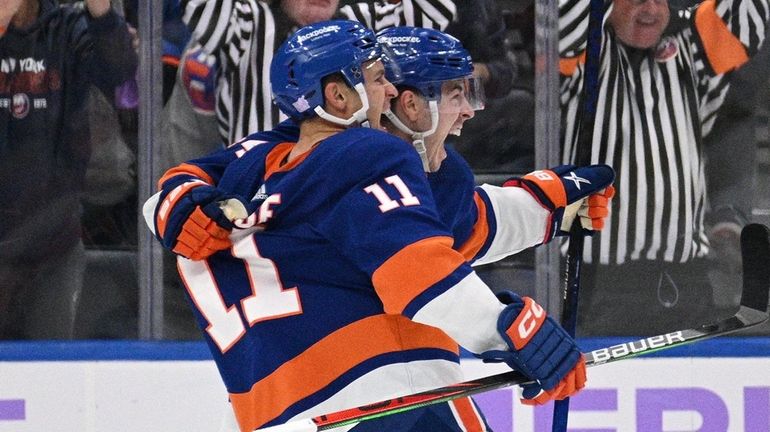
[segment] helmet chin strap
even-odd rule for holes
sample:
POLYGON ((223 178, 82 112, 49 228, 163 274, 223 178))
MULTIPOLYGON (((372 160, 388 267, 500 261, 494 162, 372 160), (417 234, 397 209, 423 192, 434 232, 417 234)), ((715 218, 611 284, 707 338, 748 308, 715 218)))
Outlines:
POLYGON ((423 166, 425 172, 431 172, 427 155, 427 151, 424 140, 427 137, 435 133, 438 125, 438 117, 439 117, 437 101, 429 101, 429 108, 431 116, 431 127, 429 130, 422 132, 415 132, 408 127, 390 110, 385 111, 384 113, 394 126, 403 132, 410 135, 413 141, 413 145, 420 156, 423 166))
POLYGON ((367 118, 367 112, 369 108, 369 102, 365 90, 364 83, 357 83, 354 87, 359 96, 363 106, 358 110, 348 119, 344 119, 327 113, 321 106, 316 106, 313 111, 320 117, 330 122, 343 126, 350 126, 354 124, 357 124, 363 127, 371 127, 367 118))

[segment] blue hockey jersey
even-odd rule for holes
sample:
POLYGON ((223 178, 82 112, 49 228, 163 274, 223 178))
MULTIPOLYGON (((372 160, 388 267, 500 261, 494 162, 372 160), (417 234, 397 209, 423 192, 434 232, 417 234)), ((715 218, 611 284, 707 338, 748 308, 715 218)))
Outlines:
POLYGON ((496 318, 502 306, 466 263, 466 258, 453 248, 453 235, 438 216, 429 182, 411 145, 384 132, 367 129, 350 129, 320 142, 314 149, 285 164, 294 143, 269 142, 257 145, 229 164, 217 183, 220 188, 262 202, 249 218, 237 222, 231 250, 220 252, 203 261, 179 260, 178 266, 197 316, 227 387, 240 427, 244 430, 281 423, 299 416, 314 415, 424 390, 460 381, 458 342, 474 352, 505 348, 496 332, 496 318))
POLYGON ((466 263, 488 263, 542 242, 549 214, 523 188, 487 186, 475 187, 472 171, 458 153, 449 149, 438 173, 423 174, 418 157, 409 144, 379 131, 355 129, 321 142, 316 148, 290 163, 284 163, 298 134, 297 126, 288 120, 272 131, 252 134, 227 149, 170 169, 159 182, 162 191, 148 213, 153 214, 181 189, 199 181, 253 200, 250 218, 236 222, 233 250, 216 254, 206 261, 179 260, 179 268, 196 315, 219 366, 242 430, 281 423, 294 418, 313 416, 460 381, 457 341, 476 353, 497 344, 495 322, 500 305, 466 263))

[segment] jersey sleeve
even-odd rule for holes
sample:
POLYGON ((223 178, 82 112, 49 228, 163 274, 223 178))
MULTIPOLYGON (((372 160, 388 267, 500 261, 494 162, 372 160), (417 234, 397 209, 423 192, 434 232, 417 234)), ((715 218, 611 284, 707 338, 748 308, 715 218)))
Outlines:
POLYGON ((531 195, 518 188, 502 188, 490 185, 476 186, 473 174, 469 166, 456 151, 447 148, 447 156, 438 172, 427 174, 440 219, 448 226, 454 238, 454 249, 461 253, 472 266, 494 262, 543 242, 549 214, 531 195))
POLYGON ((199 180, 213 186, 217 186, 225 171, 234 161, 240 159, 249 151, 260 145, 272 143, 287 142, 295 142, 299 134, 298 126, 291 120, 286 120, 269 131, 253 133, 232 144, 225 149, 213 152, 208 155, 185 162, 166 171, 158 183, 159 190, 168 190, 185 181, 194 180, 199 180))
POLYGON ((324 235, 337 244, 339 251, 370 276, 375 291, 382 302, 386 313, 403 315, 415 321, 440 328, 461 345, 475 353, 504 346, 495 326, 502 305, 466 262, 462 254, 452 248, 453 236, 439 219, 427 179, 418 156, 408 144, 394 138, 384 138, 379 142, 371 140, 356 147, 357 160, 340 160, 347 170, 343 175, 364 178, 338 201, 320 228, 324 235))
MULTIPOLYGON (((193 188, 204 185, 218 187, 227 169, 237 170, 242 169, 235 162, 241 159, 253 149, 271 146, 281 142, 295 142, 299 133, 297 125, 290 119, 279 124, 271 131, 254 133, 234 143, 225 149, 219 150, 200 158, 190 160, 168 170, 163 175, 158 182, 158 192, 147 200, 143 207, 143 215, 147 224, 154 234, 162 236, 166 223, 160 222, 169 216, 178 199, 193 188)), ((237 185, 226 185, 226 190, 235 190, 237 185)))
POLYGON ((73 52, 80 67, 94 84, 107 95, 113 94, 115 88, 135 76, 138 65, 138 58, 135 51, 132 47, 132 40, 125 21, 114 9, 110 8, 106 14, 97 18, 92 17, 85 9, 74 10, 69 4, 66 11, 71 11, 68 16, 62 19, 68 27, 68 46, 61 49, 73 52))
POLYGON ((769 14, 768 0, 708 0, 699 3, 694 12, 694 24, 701 41, 706 60, 715 74, 725 73, 740 66, 758 51, 764 40, 769 14))
POLYGON ((501 187, 485 184, 477 188, 476 204, 483 208, 489 229, 489 244, 486 248, 482 249, 476 258, 474 264, 479 265, 494 262, 519 252, 527 248, 544 243, 550 217, 550 211, 537 202, 531 194, 521 188, 515 187, 501 187))
POLYGON ((237 64, 242 56, 250 49, 251 39, 257 35, 258 25, 263 22, 262 14, 269 13, 268 6, 265 2, 253 0, 187 0, 183 20, 191 30, 193 36, 203 47, 206 52, 213 54, 221 51, 231 64, 237 64))

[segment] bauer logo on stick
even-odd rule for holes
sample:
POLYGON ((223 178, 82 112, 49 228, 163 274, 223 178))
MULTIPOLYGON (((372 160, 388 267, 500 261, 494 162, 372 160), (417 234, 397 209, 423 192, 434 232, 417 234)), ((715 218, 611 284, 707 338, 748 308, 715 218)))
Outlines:
POLYGON ((675 344, 685 342, 685 338, 680 330, 675 332, 651 337, 637 341, 625 343, 598 350, 592 352, 595 364, 599 364, 607 361, 613 358, 620 357, 624 357, 630 354, 645 352, 675 344))

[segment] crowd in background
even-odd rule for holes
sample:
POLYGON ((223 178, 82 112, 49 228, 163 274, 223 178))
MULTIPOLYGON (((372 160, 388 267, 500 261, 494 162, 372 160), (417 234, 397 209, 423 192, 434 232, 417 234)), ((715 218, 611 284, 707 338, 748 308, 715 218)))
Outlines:
MULTIPOLYGON (((164 0, 162 59, 137 59, 138 0, 111 1, 111 12, 93 10, 109 0, 58 3, 53 0, 0 0, 0 6, 15 3, 43 12, 23 25, 9 19, 0 42, 0 172, 5 208, 0 237, 0 306, 17 314, 2 314, 0 339, 91 338, 137 338, 137 239, 144 227, 138 226, 137 161, 138 108, 137 61, 160 61, 163 65, 162 141, 155 144, 161 166, 169 167, 228 145, 254 131, 269 129, 285 118, 271 102, 265 72, 274 49, 300 26, 334 17, 357 19, 376 30, 402 24, 439 28, 460 39, 472 55, 487 98, 486 107, 449 144, 459 151, 477 174, 498 174, 501 179, 535 169, 535 2, 524 0, 412 0, 380 2, 330 1, 324 8, 302 0, 164 0), (29 50, 46 58, 47 76, 29 79, 29 85, 46 85, 41 97, 22 100, 18 76, 13 77, 9 59, 33 58, 18 47, 39 40, 64 40, 59 76, 52 73, 51 54, 39 48, 29 50), (25 111, 40 117, 32 126, 24 124, 25 111), (58 83, 74 83, 65 92, 53 87, 58 83), (35 111, 46 103, 45 116, 35 111)), ((702 150, 707 170, 694 176, 703 179, 713 202, 734 204, 709 213, 708 202, 698 204, 709 229, 729 221, 741 225, 750 220, 768 222, 770 216, 760 210, 770 208, 770 150, 769 50, 766 44, 750 48, 746 66, 728 73, 732 86, 710 81, 718 95, 709 112, 708 133, 693 132, 704 141, 702 150), (744 167, 743 176, 736 175, 734 166, 744 167), (735 165, 712 163, 726 158, 735 165)), ((735 306, 740 278, 740 257, 728 246, 718 255, 701 253, 707 291, 720 310, 735 306)), ((182 288, 169 253, 165 275, 166 339, 196 339, 200 337, 181 293, 182 288)), ((534 263, 524 255, 524 269, 504 264, 489 267, 488 277, 498 285, 510 278, 527 278, 534 263)), ((683 35, 688 4, 672 3, 673 17, 665 34, 683 35)), ((562 58, 579 55, 579 44, 560 49, 562 58)), ((578 0, 559 2, 563 8, 581 6, 578 0)), ((632 65, 638 49, 621 59, 632 65)), ((602 325, 590 329, 592 334, 606 334, 602 325)), ((567 29, 562 29, 561 41, 570 41, 567 29)), ((564 118, 575 119, 578 115, 570 110, 564 118)), ((729 246, 731 240, 729 231, 723 235, 729 246)), ((606 241, 619 242, 617 233, 606 241)), ((696 63, 698 71, 711 66, 696 63)), ((578 88, 570 95, 579 100, 578 88)))

